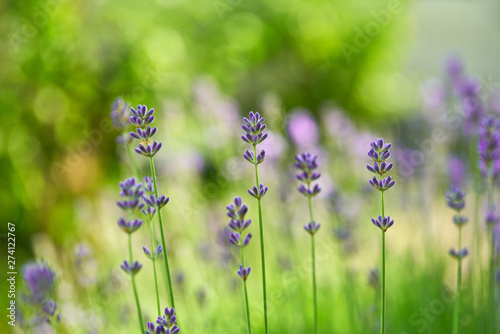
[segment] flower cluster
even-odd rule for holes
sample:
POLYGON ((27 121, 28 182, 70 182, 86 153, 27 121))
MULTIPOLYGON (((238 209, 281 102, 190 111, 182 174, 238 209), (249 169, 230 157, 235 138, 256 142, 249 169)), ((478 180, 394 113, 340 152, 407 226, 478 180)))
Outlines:
POLYGON ((131 263, 129 261, 125 260, 124 259, 123 264, 120 265, 121 269, 126 273, 132 276, 135 276, 139 271, 142 267, 142 263, 141 265, 138 261, 135 261, 131 263))
POLYGON ((247 190, 249 194, 253 197, 257 199, 261 199, 267 192, 268 191, 268 187, 263 185, 261 182, 258 189, 255 185, 252 189, 249 189, 247 190))
MULTIPOLYGON (((248 233, 243 240, 243 234, 246 228, 251 225, 251 220, 245 220, 245 216, 248 211, 248 207, 242 203, 242 199, 240 197, 236 197, 232 203, 226 207, 227 211, 228 209, 227 216, 231 219, 228 225, 233 232, 229 235, 228 242, 235 246, 240 248, 241 250, 248 245, 252 237, 252 233, 248 233)), ((245 268, 241 265, 238 274, 245 281, 250 273, 251 267, 245 268)))
POLYGON ((128 131, 130 125, 129 121, 130 115, 130 108, 128 104, 119 96, 113 103, 111 107, 111 112, 110 116, 112 120, 113 127, 123 133, 116 139, 118 143, 123 144, 130 142, 130 139, 127 134, 127 129, 128 131))
POLYGON ((318 166, 317 160, 317 156, 313 156, 309 153, 303 153, 296 156, 295 168, 299 169, 300 171, 296 176, 297 179, 302 182, 298 189, 299 192, 308 197, 316 196, 321 190, 318 184, 315 184, 311 190, 311 183, 319 178, 321 174, 314 171, 318 166))
POLYGON ((264 132, 266 126, 264 123, 264 118, 260 117, 260 115, 257 111, 256 113, 250 112, 248 118, 246 117, 243 118, 244 123, 241 128, 247 133, 241 137, 244 142, 251 144, 254 146, 263 142, 268 136, 268 134, 264 132))
POLYGON ((378 140, 371 142, 371 148, 368 153, 368 156, 373 160, 373 165, 367 165, 367 169, 371 172, 379 175, 379 179, 374 176, 369 182, 373 187, 383 192, 391 188, 395 185, 395 179, 394 181, 390 175, 386 178, 382 178, 383 175, 393 169, 394 166, 393 163, 387 163, 387 159, 389 158, 391 154, 389 150, 393 145, 389 143, 384 143, 384 140, 380 138, 378 140))
POLYGON ((175 314, 175 309, 166 307, 164 311, 164 316, 158 316, 156 322, 156 326, 153 322, 148 322, 147 325, 148 330, 144 333, 149 334, 175 334, 180 332, 180 328, 176 324, 177 322, 175 314))
POLYGON ((136 109, 130 108, 132 115, 129 119, 130 123, 136 127, 136 132, 130 132, 130 137, 141 141, 137 148, 135 150, 137 153, 148 157, 152 157, 162 148, 162 144, 156 141, 152 141, 150 138, 154 136, 157 132, 157 128, 150 126, 155 119, 154 115, 154 109, 147 110, 146 105, 138 105, 136 109))
POLYGON ((480 168, 484 177, 490 177, 496 180, 500 174, 500 120, 493 117, 485 117, 482 121, 480 126, 479 133, 478 149, 480 157, 480 168))
POLYGON ((55 285, 55 273, 49 268, 45 262, 39 263, 32 263, 25 266, 23 270, 23 277, 26 283, 29 294, 26 299, 29 303, 38 306, 42 312, 41 315, 37 320, 49 323, 55 319, 55 321, 60 321, 60 314, 56 314, 58 306, 53 299, 49 298, 55 285))
POLYGON ((152 253, 146 248, 148 247, 143 246, 143 250, 145 254, 149 259, 153 260, 157 258, 162 253, 163 249, 161 245, 158 245, 158 246, 154 252, 152 253))
MULTIPOLYGON (((454 223, 460 230, 468 221, 467 217, 461 215, 461 211, 465 206, 465 198, 466 194, 453 184, 446 193, 447 205, 456 212, 453 218, 454 223)), ((450 255, 456 259, 462 259, 468 255, 468 250, 465 248, 463 248, 456 250, 453 247, 449 252, 450 255)))
POLYGON ((452 185, 450 189, 451 190, 446 191, 446 193, 447 205, 454 210, 458 212, 464 208, 465 206, 465 198, 466 194, 459 189, 459 188, 454 185, 452 185))
MULTIPOLYGON (((372 186, 382 192, 382 204, 383 202, 383 195, 385 191, 393 187, 396 182, 390 176, 383 178, 384 174, 392 170, 394 166, 393 163, 388 163, 387 160, 391 155, 390 150, 392 143, 384 143, 384 139, 380 138, 370 143, 371 147, 367 155, 373 160, 373 165, 367 165, 367 169, 374 174, 378 174, 379 178, 374 177, 368 181, 372 186)), ((390 216, 384 217, 380 214, 377 219, 373 218, 371 220, 373 224, 381 229, 385 233, 394 223, 390 216)))

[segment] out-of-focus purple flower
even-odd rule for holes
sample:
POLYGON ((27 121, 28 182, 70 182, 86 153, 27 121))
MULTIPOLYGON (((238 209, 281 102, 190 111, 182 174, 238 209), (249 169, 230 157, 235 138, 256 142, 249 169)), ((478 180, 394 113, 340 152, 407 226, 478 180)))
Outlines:
POLYGON ((294 111, 290 116, 290 119, 287 127, 288 133, 293 143, 299 147, 304 148, 309 148, 314 146, 318 143, 319 139, 319 133, 318 126, 316 122, 309 112, 305 110, 294 111))
POLYGON ((378 268, 377 268, 370 269, 370 270, 368 278, 369 285, 378 290, 380 286, 380 281, 379 272, 378 268))
POLYGON ((314 221, 312 221, 305 225, 304 224, 304 228, 310 235, 314 235, 319 229, 321 225, 317 223, 314 221))
POLYGON ((157 132, 157 128, 150 126, 155 119, 154 115, 154 109, 149 109, 144 105, 138 105, 136 109, 130 108, 132 116, 130 116, 129 121, 137 128, 135 132, 130 132, 130 137, 141 141, 137 148, 135 150, 137 153, 148 157, 152 157, 161 149, 162 145, 161 143, 155 141, 151 141, 150 138, 154 136, 157 132))
POLYGON ((241 136, 242 140, 254 146, 262 142, 266 139, 268 135, 263 131, 267 128, 264 122, 264 118, 262 118, 258 112, 254 113, 250 111, 248 119, 247 116, 243 118, 244 123, 241 128, 247 133, 241 136))
POLYGON ((453 218, 453 221, 455 225, 460 226, 464 225, 468 222, 468 218, 464 216, 459 215, 455 215, 453 218))
POLYGON ((422 85, 422 92, 424 103, 424 109, 430 111, 434 111, 444 106, 446 96, 446 92, 443 83, 438 80, 434 79, 428 81, 422 85))
POLYGON ((143 221, 139 219, 131 220, 126 220, 122 218, 121 217, 118 221, 118 225, 122 231, 123 231, 128 234, 132 234, 134 232, 140 227, 142 226, 143 222, 143 221))
POLYGON ((268 131, 268 138, 263 142, 261 147, 266 153, 266 158, 273 160, 277 159, 281 156, 285 149, 287 144, 285 139, 279 134, 275 132, 268 131))
POLYGON ((44 312, 48 315, 53 316, 55 313, 57 309, 57 303, 56 303, 51 299, 50 299, 45 302, 42 308, 43 312, 44 312))
POLYGON ((459 58, 455 55, 450 55, 447 59, 445 65, 445 70, 447 74, 452 80, 456 82, 457 81, 462 77, 463 69, 463 64, 460 58, 459 58))
POLYGON ((146 204, 150 207, 155 208, 159 210, 167 204, 168 204, 169 200, 169 197, 164 196, 166 195, 161 195, 160 197, 156 198, 155 195, 151 195, 148 197, 144 196, 143 199, 146 204))
POLYGON ((53 288, 55 283, 55 273, 49 268, 45 262, 39 263, 33 263, 27 264, 24 268, 23 273, 23 277, 27 285, 30 294, 27 298, 32 302, 38 304, 44 301, 53 288))
POLYGON ((462 210, 465 206, 465 196, 467 195, 456 186, 452 185, 450 189, 451 190, 446 191, 447 204, 448 206, 456 211, 458 211, 462 210))
POLYGON ((452 156, 449 160, 449 173, 451 181, 451 184, 454 184, 460 187, 464 186, 466 181, 467 175, 466 170, 466 166, 462 160, 460 158, 452 156))
POLYGON ((496 207, 493 207, 487 211, 486 217, 486 221, 487 225, 497 225, 500 221, 500 217, 498 214, 496 207))
POLYGON ((119 184, 121 189, 120 196, 125 199, 121 201, 117 201, 117 205, 122 209, 126 211, 130 210, 134 211, 137 209, 142 209, 144 205, 143 203, 140 203, 140 199, 144 193, 144 191, 142 188, 142 183, 137 183, 136 178, 129 178, 119 184))
POLYGON ((479 133, 478 149, 480 157, 480 168, 484 178, 490 177, 494 179, 498 178, 500 170, 497 166, 500 166, 500 120, 493 117, 485 117, 481 122, 479 133))
POLYGON ((394 224, 394 220, 391 220, 391 216, 383 217, 380 215, 379 214, 378 219, 372 218, 372 222, 375 226, 379 227, 382 231, 386 232, 388 228, 389 228, 394 224))
POLYGON ((481 99, 480 89, 481 87, 480 83, 476 80, 471 78, 462 78, 459 83, 457 88, 459 95, 461 99, 462 107, 465 117, 464 126, 464 130, 466 134, 472 134, 476 132, 478 128, 481 119, 484 115, 486 111, 482 100, 481 99))
POLYGON ((118 143, 123 144, 127 143, 131 139, 124 133, 129 127, 130 123, 129 122, 130 113, 129 109, 129 105, 120 97, 118 97, 111 106, 111 112, 110 116, 112 120, 113 127, 123 133, 116 139, 118 143))
POLYGON ((241 265, 240 264, 240 269, 237 271, 238 275, 243 279, 241 280, 246 281, 248 277, 249 276, 251 271, 251 267, 246 268, 241 265))
POLYGON ((469 253, 470 252, 466 249, 468 248, 463 248, 459 250, 458 251, 453 248, 451 249, 450 249, 449 253, 453 258, 458 259, 462 259, 468 255, 469 253))
POLYGON ((125 259, 122 265, 120 266, 124 272, 132 276, 135 276, 139 271, 142 267, 142 263, 141 265, 138 261, 134 261, 132 264, 130 263, 126 260, 125 259))
POLYGON ((373 165, 367 165, 367 169, 371 172, 379 175, 379 179, 373 177, 369 182, 373 187, 383 192, 391 188, 396 184, 395 180, 390 176, 386 178, 381 178, 384 174, 392 170, 394 166, 393 163, 389 163, 386 161, 390 156, 391 154, 389 150, 393 145, 389 143, 384 143, 383 139, 379 138, 379 139, 370 143, 371 147, 367 155, 373 160, 373 165))

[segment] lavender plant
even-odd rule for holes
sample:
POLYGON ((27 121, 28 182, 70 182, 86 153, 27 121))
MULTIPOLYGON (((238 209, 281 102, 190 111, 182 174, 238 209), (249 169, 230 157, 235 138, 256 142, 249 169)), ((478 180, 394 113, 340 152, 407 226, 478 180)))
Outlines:
POLYGON ((457 260, 457 282, 453 321, 452 333, 457 334, 459 326, 460 304, 460 299, 462 283, 462 261, 464 257, 468 255, 468 251, 466 248, 462 248, 462 228, 468 221, 467 217, 461 215, 461 211, 465 206, 465 193, 461 191, 461 190, 453 184, 450 189, 446 193, 447 203, 449 207, 455 211, 453 219, 454 224, 458 227, 459 231, 458 240, 458 247, 456 251, 453 247, 449 252, 450 255, 457 260))
POLYGON ((243 141, 253 146, 253 151, 246 150, 243 157, 249 162, 254 165, 255 171, 255 178, 256 184, 252 189, 248 189, 248 193, 253 197, 257 199, 259 215, 259 227, 260 237, 261 255, 262 269, 263 291, 264 317, 265 331, 266 334, 268 333, 268 320, 267 299, 266 280, 264 239, 263 224, 261 200, 268 190, 268 187, 259 182, 258 165, 264 161, 265 157, 265 151, 263 150, 257 155, 257 145, 263 142, 268 136, 264 131, 266 127, 264 120, 257 111, 257 113, 250 112, 248 118, 244 116, 242 129, 247 133, 241 137, 243 141))
POLYGON ((248 298, 247 285, 246 281, 251 271, 251 267, 245 267, 245 264, 243 248, 248 245, 252 237, 252 233, 248 233, 243 239, 243 231, 251 224, 251 220, 245 220, 244 217, 248 211, 248 207, 242 203, 242 199, 239 197, 235 197, 233 202, 225 208, 228 210, 227 214, 231 219, 228 225, 232 231, 228 239, 229 243, 240 249, 241 264, 239 269, 237 272, 243 282, 245 303, 247 321, 248 333, 252 334, 248 298))
POLYGON ((141 308, 135 280, 135 276, 142 267, 142 264, 134 260, 132 248, 132 233, 142 226, 143 222, 142 220, 134 218, 138 210, 142 209, 144 205, 141 200, 144 193, 142 186, 142 183, 138 183, 135 178, 129 178, 119 184, 121 189, 120 196, 124 199, 120 201, 117 201, 117 205, 128 215, 127 219, 121 218, 118 221, 118 225, 123 232, 127 233, 128 237, 129 261, 125 260, 121 266, 122 270, 131 277, 132 286, 135 300, 141 333, 144 333, 144 326, 141 308))
POLYGON ((149 199, 153 205, 151 206, 156 206, 162 246, 167 281, 166 283, 169 294, 171 307, 175 307, 171 276, 165 239, 161 212, 161 208, 167 204, 169 200, 165 195, 158 196, 158 189, 155 166, 153 158, 163 145, 156 141, 152 141, 151 139, 157 132, 157 127, 150 127, 155 118, 154 115, 154 109, 147 110, 146 105, 138 105, 136 109, 130 108, 132 115, 129 120, 136 128, 136 132, 130 132, 130 137, 140 141, 137 148, 135 148, 136 153, 149 158, 154 194, 151 194, 149 199))
POLYGON ((61 317, 57 312, 58 306, 50 296, 55 286, 56 276, 53 270, 44 262, 27 264, 23 269, 23 278, 26 283, 28 294, 23 299, 37 310, 37 316, 34 320, 34 327, 38 326, 42 323, 47 323, 53 326, 54 330, 57 332, 57 326, 60 321, 61 317))
POLYGON ((500 120, 490 116, 482 119, 479 131, 478 149, 480 158, 479 164, 481 172, 486 184, 487 192, 487 209, 488 213, 486 219, 489 231, 490 237, 490 252, 489 285, 489 301, 491 325, 492 332, 496 332, 496 317, 497 309, 495 287, 496 258, 495 243, 495 236, 494 232, 496 223, 491 223, 495 220, 488 219, 488 216, 496 215, 494 201, 494 185, 500 174, 500 120))
POLYGON ((388 163, 387 160, 391 155, 389 150, 393 145, 389 143, 384 143, 384 139, 380 139, 371 142, 371 148, 368 153, 368 156, 373 160, 373 165, 367 165, 367 169, 378 176, 378 178, 374 176, 369 182, 372 186, 381 192, 381 215, 379 215, 377 219, 372 218, 372 223, 381 229, 382 233, 381 262, 382 260, 381 273, 381 316, 380 333, 384 334, 386 325, 386 282, 385 275, 386 271, 385 250, 385 233, 394 223, 390 216, 385 217, 384 196, 384 192, 393 187, 395 183, 391 176, 385 178, 382 176, 394 168, 393 163, 388 163))
POLYGON ((130 161, 133 174, 137 177, 138 175, 138 170, 136 160, 132 153, 133 152, 132 141, 129 135, 130 124, 129 120, 130 116, 130 107, 126 101, 122 97, 116 98, 111 107, 111 112, 110 116, 112 120, 113 127, 117 130, 120 131, 120 135, 116 139, 117 143, 121 144, 126 146, 130 161))
POLYGON ((154 230, 153 219, 157 211, 158 203, 168 202, 168 198, 165 198, 165 196, 161 197, 161 201, 156 201, 154 194, 154 187, 153 182, 151 178, 146 176, 144 180, 144 192, 143 199, 146 205, 146 208, 142 209, 142 213, 146 216, 149 224, 150 230, 151 253, 146 246, 143 246, 143 250, 146 256, 151 260, 152 260, 154 277, 158 316, 161 314, 160 302, 158 284, 157 274, 156 267, 156 260, 162 252, 163 249, 161 245, 158 245, 155 250, 154 234, 154 230))
POLYGON ((298 189, 299 192, 308 198, 309 214, 309 223, 303 227, 311 235, 312 273, 313 301, 314 319, 314 333, 318 334, 318 321, 317 298, 316 275, 315 252, 315 245, 314 236, 320 227, 320 224, 316 223, 313 216, 312 197, 316 196, 321 190, 318 184, 316 184, 311 188, 311 183, 320 177, 320 173, 313 171, 318 167, 317 156, 313 156, 309 153, 303 153, 295 157, 296 161, 294 166, 300 171, 296 176, 297 179, 302 182, 298 189))
POLYGON ((175 309, 166 307, 164 311, 164 315, 157 318, 156 323, 150 322, 147 323, 147 329, 149 329, 144 332, 147 334, 175 334, 180 332, 180 328, 177 325, 177 319, 175 313, 175 309))

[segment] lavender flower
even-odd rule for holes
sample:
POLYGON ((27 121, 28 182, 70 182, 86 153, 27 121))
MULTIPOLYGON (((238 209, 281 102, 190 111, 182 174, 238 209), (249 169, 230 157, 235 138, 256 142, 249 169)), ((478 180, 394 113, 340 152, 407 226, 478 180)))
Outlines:
POLYGON ((486 223, 489 225, 496 226, 500 221, 500 217, 498 214, 496 207, 491 207, 493 208, 489 209, 486 215, 486 223))
POLYGON ((478 149, 480 157, 480 168, 484 178, 489 177, 495 179, 497 179, 500 173, 500 120, 492 117, 485 117, 481 123, 479 131, 479 136, 478 149))
POLYGON ((55 283, 55 274, 48 266, 44 261, 40 263, 32 263, 25 266, 23 270, 23 277, 27 285, 30 294, 28 297, 30 301, 36 304, 43 302, 46 298, 53 288, 55 283))
POLYGON ((268 187, 263 185, 261 182, 258 189, 255 185, 252 189, 248 189, 248 193, 253 197, 257 199, 261 199, 267 192, 268 191, 268 187))
POLYGON ((153 260, 157 258, 161 254, 162 250, 163 250, 161 245, 158 245, 158 246, 155 251, 154 251, 152 255, 151 253, 147 248, 146 246, 143 246, 143 250, 145 254, 149 259, 153 260))
POLYGON ((449 253, 453 258, 458 259, 462 259, 468 255, 469 253, 467 249, 465 248, 463 248, 457 251, 453 248, 451 249, 450 249, 449 253))
POLYGON ((164 316, 158 316, 156 322, 156 326, 154 323, 150 322, 147 323, 147 331, 144 332, 147 334, 175 334, 180 332, 180 328, 176 324, 177 322, 175 314, 175 309, 166 307, 164 311, 164 316))
POLYGON ((130 234, 134 232, 140 227, 142 226, 143 222, 143 221, 138 219, 132 220, 131 221, 120 218, 118 221, 118 225, 123 232, 130 234))
POLYGON ((55 313, 57 309, 57 304, 51 299, 49 299, 49 300, 45 302, 42 309, 47 315, 54 316, 55 313))
POLYGON ((246 281, 248 277, 249 276, 251 271, 251 267, 246 267, 248 268, 242 267, 244 266, 240 264, 240 268, 237 272, 239 276, 240 276, 243 281, 246 281))
POLYGON ((124 260, 122 265, 120 266, 124 272, 128 274, 129 275, 134 276, 139 272, 142 267, 142 263, 141 265, 138 261, 134 261, 133 263, 130 263, 126 260, 124 260))
POLYGON ((304 228, 310 235, 314 235, 318 230, 320 228, 320 224, 319 224, 314 221, 311 222, 309 222, 306 226, 305 224, 304 228))
POLYGON ((129 105, 119 96, 113 103, 111 107, 111 112, 110 116, 112 120, 113 127, 121 132, 121 135, 116 138, 116 141, 120 144, 126 144, 130 142, 130 138, 126 135, 126 131, 128 130, 130 125, 129 121, 130 113, 129 109, 130 109, 129 105))
POLYGON ((256 113, 250 112, 248 118, 246 117, 243 118, 244 123, 241 128, 247 133, 241 136, 242 140, 254 146, 263 142, 268 136, 264 131, 266 129, 266 125, 264 123, 264 118, 260 117, 260 115, 257 111, 256 113))
POLYGON ((476 80, 471 78, 462 78, 456 85, 458 93, 461 99, 462 104, 462 108, 465 116, 464 129, 467 134, 475 133, 478 127, 480 120, 484 116, 485 112, 485 108, 481 99, 480 89, 481 87, 480 83, 476 80))
POLYGON ((154 115, 154 109, 147 110, 146 105, 138 105, 136 109, 132 108, 130 110, 132 114, 129 119, 130 123, 136 127, 136 132, 130 132, 130 137, 141 141, 137 148, 134 150, 138 153, 147 157, 152 157, 161 149, 162 145, 161 143, 155 141, 151 141, 150 138, 154 136, 157 132, 157 128, 149 126, 151 125, 155 118, 154 115))
POLYGON ((121 201, 117 201, 117 205, 122 209, 126 211, 130 211, 132 212, 138 209, 142 209, 145 205, 139 201, 144 193, 144 191, 142 188, 142 183, 137 183, 136 178, 129 178, 124 181, 119 183, 121 189, 120 196, 126 199, 121 201))
POLYGON ((378 219, 372 218, 372 223, 376 226, 380 228, 383 232, 386 232, 388 228, 390 228, 394 223, 390 216, 384 217, 383 218, 380 214, 378 217, 378 219))
POLYGON ((466 194, 460 190, 457 186, 453 185, 449 188, 451 189, 446 192, 447 204, 448 206, 458 212, 464 208, 465 206, 465 196, 466 194))

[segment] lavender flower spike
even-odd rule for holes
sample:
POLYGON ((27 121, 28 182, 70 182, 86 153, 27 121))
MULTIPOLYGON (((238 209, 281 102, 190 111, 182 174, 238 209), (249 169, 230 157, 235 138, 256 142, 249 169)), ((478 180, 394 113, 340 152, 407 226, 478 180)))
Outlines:
POLYGON ((456 211, 458 211, 462 210, 465 206, 465 198, 466 194, 459 189, 459 188, 454 185, 452 185, 450 189, 446 192, 447 204, 448 206, 456 211))
POLYGON ((237 271, 238 275, 243 279, 241 280, 246 281, 248 277, 249 276, 251 271, 251 267, 246 268, 241 265, 240 264, 240 269, 237 271))
POLYGON ((150 322, 147 323, 147 331, 144 332, 147 334, 175 334, 180 332, 180 328, 177 326, 177 322, 174 308, 170 308, 166 307, 164 311, 164 315, 157 318, 156 323, 150 322))
POLYGON ((140 140, 140 143, 137 148, 135 148, 136 153, 148 157, 152 157, 162 148, 162 144, 156 141, 152 141, 151 139, 157 132, 157 128, 150 126, 155 119, 154 115, 154 109, 150 109, 149 112, 145 105, 138 105, 136 109, 132 108, 130 110, 132 115, 129 119, 130 123, 137 128, 135 132, 130 132, 130 137, 133 139, 140 140))
POLYGON ((23 270, 23 277, 27 285, 30 294, 28 297, 30 302, 38 304, 44 301, 53 288, 55 283, 55 274, 48 266, 44 261, 40 263, 34 263, 26 265, 23 270))

